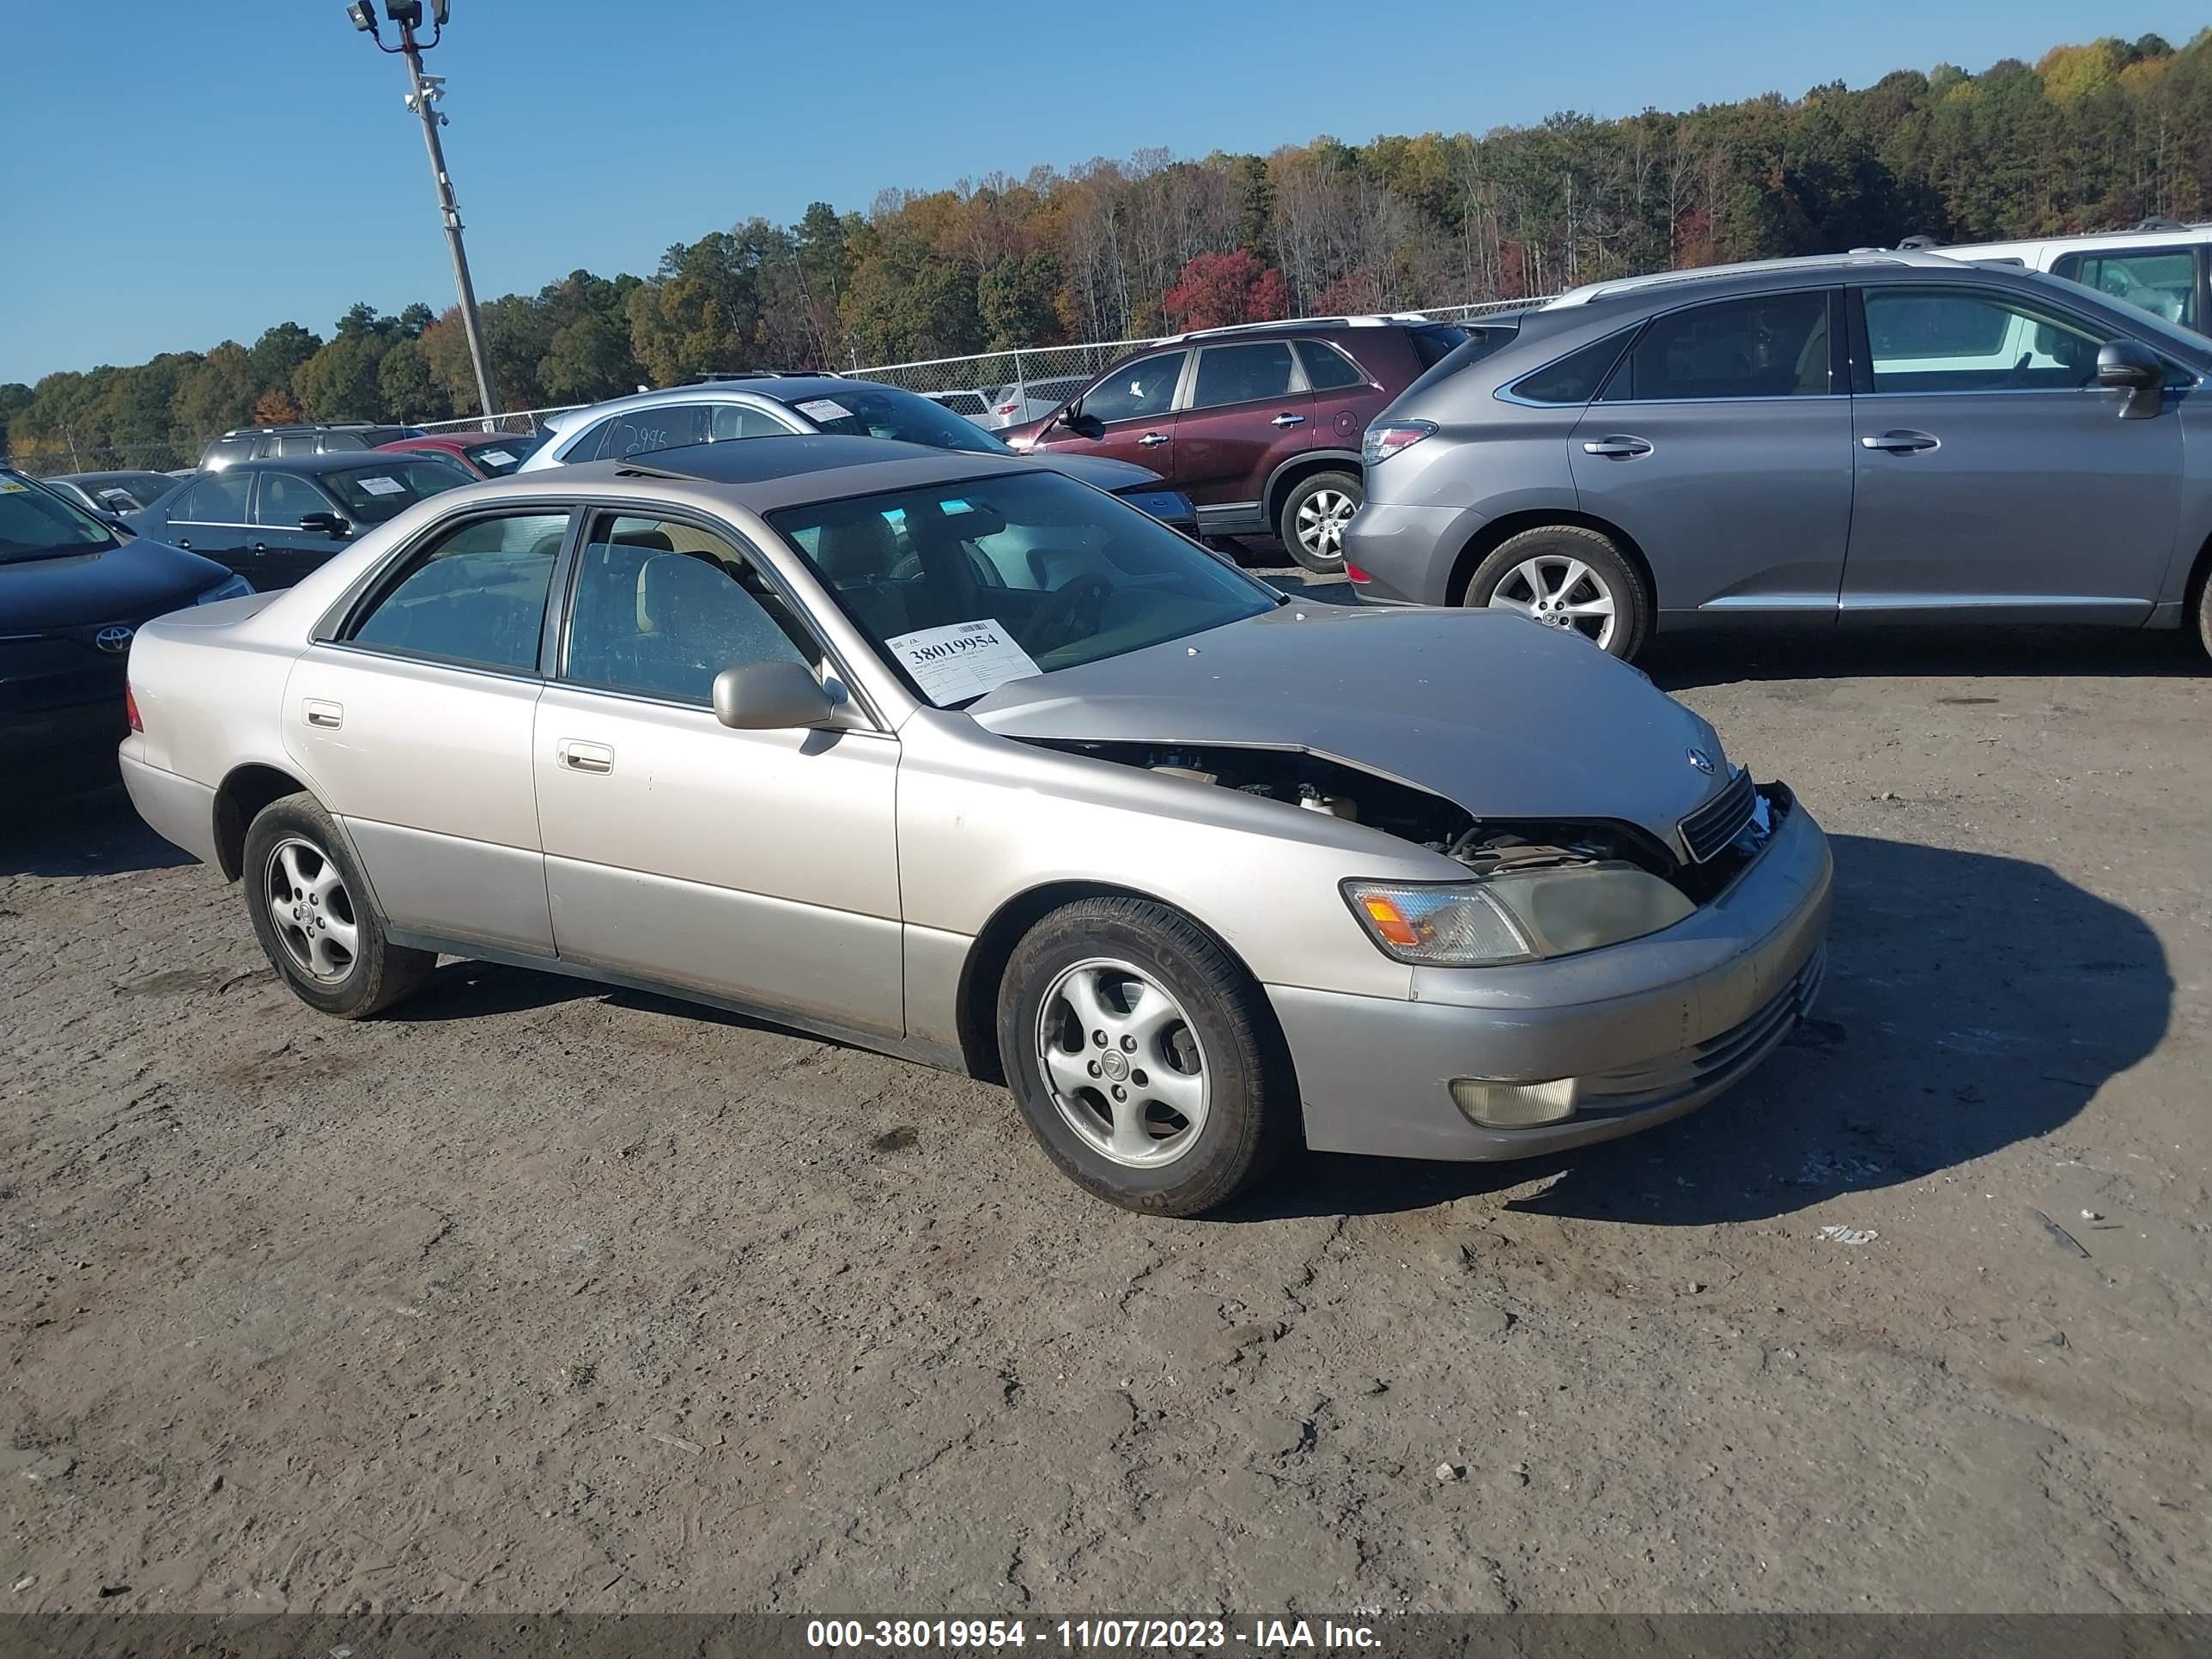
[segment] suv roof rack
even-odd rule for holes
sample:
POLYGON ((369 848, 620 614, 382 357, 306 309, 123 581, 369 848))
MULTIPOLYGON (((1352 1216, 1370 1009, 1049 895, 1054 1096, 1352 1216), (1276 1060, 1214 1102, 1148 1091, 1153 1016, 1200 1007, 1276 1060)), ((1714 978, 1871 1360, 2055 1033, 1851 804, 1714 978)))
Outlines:
POLYGON ((1962 262, 1936 253, 1915 250, 1857 249, 1848 253, 1776 258, 1686 268, 1585 284, 1553 297, 1538 308, 1546 310, 1585 305, 1600 299, 1665 285, 1735 275, 1873 265, 1905 265, 1954 269, 1962 262))
POLYGON ((781 368, 753 368, 736 371, 708 371, 691 375, 676 383, 679 386, 691 386, 729 381, 789 378, 842 378, 835 370, 804 370, 781 368))
POLYGON ((1419 311, 1389 313, 1368 313, 1276 319, 1188 331, 1156 340, 1153 344, 1172 343, 1224 335, 1292 331, 1426 324, 1432 320, 1419 311))

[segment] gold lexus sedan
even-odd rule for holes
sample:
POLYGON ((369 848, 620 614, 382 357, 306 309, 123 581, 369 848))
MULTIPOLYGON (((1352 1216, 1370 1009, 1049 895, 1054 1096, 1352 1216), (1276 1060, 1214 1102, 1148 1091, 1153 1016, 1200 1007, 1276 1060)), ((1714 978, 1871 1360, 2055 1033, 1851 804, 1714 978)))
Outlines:
POLYGON ((442 952, 665 992, 1006 1084, 1049 1157, 1091 1192, 1141 1212, 1191 1215, 1229 1200, 1289 1146, 1461 1160, 1512 1158, 1613 1137, 1691 1110, 1756 1067, 1809 1005, 1820 975, 1832 867, 1822 833, 1788 791, 1729 764, 1708 725, 1583 639, 1500 611, 1367 611, 1292 602, 1112 495, 1021 460, 823 434, 720 443, 494 480, 438 495, 375 528, 289 592, 214 603, 148 623, 132 642, 125 778, 153 827, 235 882, 267 957, 304 1003, 345 1019, 384 1012, 423 987, 442 952))

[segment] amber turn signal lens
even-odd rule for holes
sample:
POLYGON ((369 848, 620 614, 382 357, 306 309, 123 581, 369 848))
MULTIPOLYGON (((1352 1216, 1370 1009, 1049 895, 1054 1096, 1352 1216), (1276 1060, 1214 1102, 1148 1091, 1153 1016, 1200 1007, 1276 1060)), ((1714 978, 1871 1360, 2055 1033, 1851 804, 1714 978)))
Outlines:
POLYGON ((1363 896, 1359 902, 1379 936, 1390 944, 1410 948, 1419 944, 1419 935, 1395 902, 1384 896, 1370 894, 1363 896))

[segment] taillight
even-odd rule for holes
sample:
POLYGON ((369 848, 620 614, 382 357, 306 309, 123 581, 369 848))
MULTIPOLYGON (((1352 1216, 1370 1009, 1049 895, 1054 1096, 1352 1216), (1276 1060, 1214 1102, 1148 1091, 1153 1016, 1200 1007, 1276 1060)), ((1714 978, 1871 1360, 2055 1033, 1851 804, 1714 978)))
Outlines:
POLYGON ((129 728, 133 733, 143 734, 144 729, 140 712, 135 698, 135 692, 126 681, 125 701, 125 710, 129 728))
POLYGON ((1362 458, 1364 465, 1371 467, 1438 430, 1436 423, 1425 422, 1410 422, 1373 426, 1367 429, 1363 441, 1362 458))
POLYGON ((1015 414, 1018 410, 1020 404, 1014 403, 1008 403, 997 407, 994 412, 1001 416, 1015 414))
POLYGON ((1347 560, 1345 565, 1345 572, 1348 581, 1353 584, 1367 584, 1372 580, 1371 575, 1363 568, 1347 560))

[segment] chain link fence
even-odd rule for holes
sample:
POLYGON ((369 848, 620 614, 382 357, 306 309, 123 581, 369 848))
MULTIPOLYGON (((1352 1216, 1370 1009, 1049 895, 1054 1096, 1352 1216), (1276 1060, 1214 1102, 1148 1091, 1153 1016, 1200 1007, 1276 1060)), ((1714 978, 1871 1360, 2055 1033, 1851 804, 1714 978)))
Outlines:
MULTIPOLYGON (((1051 413, 1097 374, 1122 356, 1172 337, 1158 336, 921 360, 840 371, 848 377, 889 383, 927 396, 988 427, 1008 426, 1051 413)), ((1515 300, 1477 302, 1394 314, 1407 319, 1457 323, 1484 315, 1522 309, 1538 301, 1515 300)))
MULTIPOLYGON (((1111 362, 1167 337, 1146 337, 912 361, 839 371, 847 377, 882 382, 928 396, 987 428, 1005 427, 1049 414, 1111 362)), ((177 471, 196 466, 204 441, 92 445, 52 441, 14 444, 7 464, 33 477, 100 471, 177 471)), ((587 405, 573 404, 509 411, 487 420, 480 416, 413 422, 428 433, 453 434, 495 432, 524 436, 542 431, 548 419, 587 405)), ((1394 314, 1411 319, 1456 323, 1540 303, 1531 299, 1475 302, 1394 314)))

